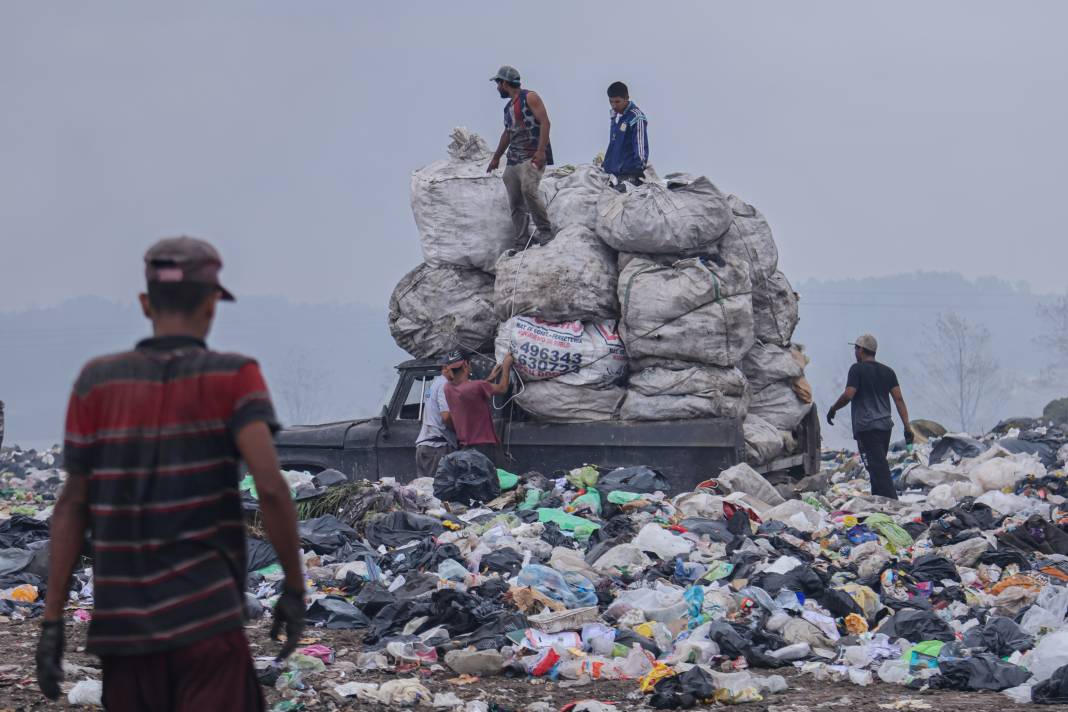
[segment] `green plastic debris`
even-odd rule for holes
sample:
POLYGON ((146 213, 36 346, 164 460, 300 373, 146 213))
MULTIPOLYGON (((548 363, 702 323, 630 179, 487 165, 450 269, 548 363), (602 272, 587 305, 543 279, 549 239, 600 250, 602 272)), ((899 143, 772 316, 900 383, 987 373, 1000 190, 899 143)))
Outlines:
POLYGON ((282 568, 280 563, 274 563, 267 566, 256 571, 255 573, 265 576, 273 574, 277 574, 282 573, 282 568))
POLYGON ((543 495, 542 490, 535 488, 529 488, 526 492, 523 502, 519 505, 518 509, 522 511, 536 508, 543 495))
POLYGON ((302 672, 320 673, 326 671, 326 664, 322 659, 304 654, 298 653, 294 653, 286 659, 287 669, 291 670, 298 670, 302 672))
POLYGON ((520 478, 515 474, 502 469, 496 469, 501 491, 507 491, 516 487, 520 478))
POLYGON ((538 508, 537 511, 540 523, 555 522, 561 530, 574 532, 576 539, 584 542, 596 530, 600 528, 598 524, 555 508, 538 508))
POLYGON ((258 499, 258 495, 252 475, 250 474, 245 476, 243 480, 239 484, 239 489, 242 491, 249 491, 253 498, 258 499))
POLYGON ((514 513, 509 512, 499 514, 484 523, 472 526, 476 534, 481 535, 502 524, 506 529, 511 530, 520 526, 524 523, 514 513))
POLYGON ((566 477, 567 481, 578 489, 585 489, 593 486, 597 484, 599 477, 599 473, 596 468, 588 465, 583 467, 574 469, 570 471, 566 477))
POLYGON ((601 512, 601 499, 600 495, 596 489, 589 488, 586 493, 572 500, 571 507, 577 510, 587 508, 595 514, 599 516, 601 512))
POLYGON ((931 668, 936 668, 938 665, 938 658, 941 653, 945 643, 941 641, 924 641, 905 650, 902 657, 903 661, 909 664, 911 669, 915 669, 924 667, 931 668))
POLYGON ((896 554, 900 550, 912 546, 913 540, 910 534, 898 525, 886 514, 877 513, 869 515, 863 523, 887 541, 887 547, 892 554, 896 554))
POLYGON ((701 577, 703 580, 714 581, 726 578, 733 572, 735 566, 731 563, 726 561, 715 561, 710 564, 708 569, 705 574, 701 577))
POLYGON ((640 499, 644 496, 642 494, 617 490, 609 493, 607 500, 611 503, 621 505, 640 499))

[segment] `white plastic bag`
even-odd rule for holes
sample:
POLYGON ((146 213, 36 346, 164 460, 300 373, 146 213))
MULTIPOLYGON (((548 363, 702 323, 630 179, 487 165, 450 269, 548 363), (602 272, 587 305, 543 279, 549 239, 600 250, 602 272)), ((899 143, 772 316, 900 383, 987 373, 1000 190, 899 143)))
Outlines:
POLYGON ((643 551, 654 554, 663 560, 670 560, 678 556, 685 556, 693 549, 693 543, 689 540, 664 528, 657 524, 650 522, 643 527, 632 542, 643 551))
POLYGON ((743 492, 752 496, 770 506, 782 505, 786 501, 767 480, 746 463, 739 464, 725 470, 718 475, 717 480, 728 492, 743 492))
POLYGON ((1042 638, 1031 652, 1028 663, 1028 667, 1033 676, 1035 682, 1041 682, 1049 679, 1058 668, 1068 664, 1068 628, 1063 628, 1042 638))

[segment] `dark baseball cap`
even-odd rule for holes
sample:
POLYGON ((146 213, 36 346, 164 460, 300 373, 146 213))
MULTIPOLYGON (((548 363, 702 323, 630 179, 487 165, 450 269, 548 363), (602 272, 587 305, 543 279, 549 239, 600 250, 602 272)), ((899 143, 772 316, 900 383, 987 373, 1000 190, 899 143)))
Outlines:
POLYGON ((459 350, 453 350, 442 356, 439 362, 441 366, 450 366, 454 364, 467 361, 467 357, 459 350))
POLYGON ((186 236, 162 239, 149 248, 144 257, 147 283, 196 283, 209 284, 217 287, 223 300, 235 301, 233 294, 219 283, 218 274, 222 267, 222 260, 217 250, 206 241, 186 236))

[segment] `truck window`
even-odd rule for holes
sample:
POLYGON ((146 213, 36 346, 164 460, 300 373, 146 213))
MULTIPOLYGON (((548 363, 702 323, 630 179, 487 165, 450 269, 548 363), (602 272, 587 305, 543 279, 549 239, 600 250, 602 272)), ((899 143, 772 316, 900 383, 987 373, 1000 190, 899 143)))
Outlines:
POLYGON ((425 374, 415 376, 397 419, 402 420, 410 420, 421 421, 422 413, 426 395, 435 376, 434 374, 425 374))

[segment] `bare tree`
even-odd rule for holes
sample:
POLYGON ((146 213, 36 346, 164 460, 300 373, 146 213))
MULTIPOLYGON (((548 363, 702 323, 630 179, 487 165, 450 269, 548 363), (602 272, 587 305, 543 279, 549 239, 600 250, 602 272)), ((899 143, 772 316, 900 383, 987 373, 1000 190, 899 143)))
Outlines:
POLYGON ((1034 339, 1037 344, 1045 348, 1050 356, 1043 375, 1048 379, 1052 378, 1059 385, 1068 380, 1068 294, 1057 297, 1051 301, 1038 304, 1037 313, 1043 323, 1044 331, 1034 339))
POLYGON ((931 410, 956 423, 962 432, 970 432, 978 426, 978 418, 985 412, 985 407, 996 402, 1003 391, 998 361, 990 353, 991 334, 986 327, 969 321, 956 313, 947 313, 936 316, 928 347, 918 355, 922 384, 920 397, 931 410))

